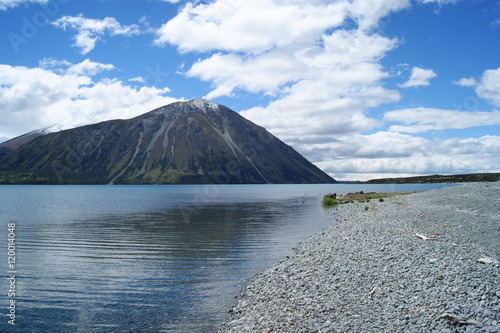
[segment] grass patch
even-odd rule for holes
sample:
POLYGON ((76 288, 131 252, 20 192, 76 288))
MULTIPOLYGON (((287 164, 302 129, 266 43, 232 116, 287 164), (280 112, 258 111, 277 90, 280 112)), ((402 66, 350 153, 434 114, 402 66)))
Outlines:
POLYGON ((339 200, 332 198, 328 196, 324 196, 323 199, 322 203, 325 205, 329 206, 338 205, 340 203, 339 200))
POLYGON ((324 205, 334 205, 346 203, 350 203, 359 202, 361 203, 368 202, 373 199, 381 202, 385 202, 384 198, 392 197, 401 195, 405 195, 415 193, 418 191, 408 192, 399 192, 379 193, 369 192, 371 193, 366 193, 362 192, 350 193, 343 195, 339 196, 330 194, 324 196, 322 201, 324 205))

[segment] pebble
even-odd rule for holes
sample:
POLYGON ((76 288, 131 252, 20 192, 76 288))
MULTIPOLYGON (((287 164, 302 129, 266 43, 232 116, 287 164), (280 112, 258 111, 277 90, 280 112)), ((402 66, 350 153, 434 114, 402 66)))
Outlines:
POLYGON ((333 224, 295 247, 295 256, 284 259, 254 278, 229 312, 229 320, 220 327, 219 332, 445 332, 500 332, 500 240, 500 216, 498 206, 500 195, 500 183, 471 183, 392 198, 373 204, 376 209, 364 210, 364 204, 347 204, 332 213, 333 224), (454 326, 450 319, 440 318, 445 313, 465 321, 477 321, 474 325, 454 326), (494 258, 498 263, 488 264, 477 261, 483 257, 494 258), (415 234, 426 235, 430 240, 419 239, 415 234))

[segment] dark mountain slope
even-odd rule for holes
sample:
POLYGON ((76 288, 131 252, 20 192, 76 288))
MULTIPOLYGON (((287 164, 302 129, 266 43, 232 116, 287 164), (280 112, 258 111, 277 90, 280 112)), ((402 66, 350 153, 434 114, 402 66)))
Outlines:
POLYGON ((194 101, 173 103, 129 120, 113 120, 41 136, 0 157, 0 182, 7 183, 29 182, 42 183, 117 184, 240 183, 330 183, 335 181, 290 147, 262 128, 245 119, 237 113, 221 105, 203 100, 194 101))

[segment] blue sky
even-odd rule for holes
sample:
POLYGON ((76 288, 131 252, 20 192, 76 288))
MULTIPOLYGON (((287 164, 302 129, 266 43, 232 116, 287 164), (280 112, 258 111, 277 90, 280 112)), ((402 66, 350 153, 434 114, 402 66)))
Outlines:
POLYGON ((0 140, 14 137, 32 130, 56 124, 64 129, 116 118, 130 118, 174 101, 204 98, 223 104, 270 131, 338 180, 362 180, 380 177, 481 172, 500 172, 500 1, 484 0, 218 0, 206 1, 154 0, 0 0, 0 140))

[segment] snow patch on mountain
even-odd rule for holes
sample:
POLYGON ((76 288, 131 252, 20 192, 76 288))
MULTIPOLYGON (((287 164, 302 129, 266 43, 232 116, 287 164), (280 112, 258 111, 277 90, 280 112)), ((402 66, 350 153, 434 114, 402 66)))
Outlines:
POLYGON ((208 110, 217 111, 219 110, 219 104, 218 104, 214 102, 208 101, 204 99, 195 99, 188 102, 189 103, 190 103, 205 113, 207 113, 208 110))

